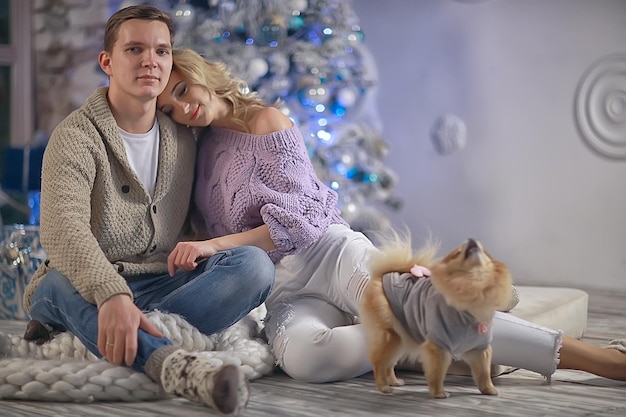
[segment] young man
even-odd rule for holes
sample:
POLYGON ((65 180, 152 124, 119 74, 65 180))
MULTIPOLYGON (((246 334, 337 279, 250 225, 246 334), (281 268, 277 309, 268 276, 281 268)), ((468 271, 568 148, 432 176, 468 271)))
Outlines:
POLYGON ((194 177, 196 144, 188 129, 182 129, 156 109, 156 99, 166 86, 172 67, 173 25, 169 16, 152 6, 130 6, 115 13, 106 24, 103 49, 99 56, 100 67, 109 77, 109 87, 99 88, 55 129, 46 148, 42 169, 41 212, 41 240, 48 258, 36 272, 27 287, 24 304, 31 317, 55 330, 72 332, 94 353, 117 365, 125 364, 145 373, 170 393, 214 407, 223 414, 237 414, 248 402, 248 384, 240 368, 232 366, 217 368, 203 357, 178 349, 155 328, 142 311, 157 309, 181 315, 205 334, 215 333, 233 324, 264 301, 273 286, 274 266, 264 250, 252 247, 240 247, 194 262, 195 268, 168 274, 167 257, 184 233, 194 177))

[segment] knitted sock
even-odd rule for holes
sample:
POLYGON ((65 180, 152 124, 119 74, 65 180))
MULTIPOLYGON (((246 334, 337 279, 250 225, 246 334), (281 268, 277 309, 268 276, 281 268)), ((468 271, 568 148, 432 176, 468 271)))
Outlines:
POLYGON ((626 353, 626 339, 613 339, 606 347, 606 348, 619 350, 623 353, 626 353))
POLYGON ((247 406, 249 395, 249 382, 239 367, 232 365, 216 365, 215 361, 198 352, 190 353, 173 346, 165 346, 156 350, 149 358, 146 364, 145 369, 148 376, 162 385, 165 392, 171 394, 212 407, 225 415, 237 415, 247 406))

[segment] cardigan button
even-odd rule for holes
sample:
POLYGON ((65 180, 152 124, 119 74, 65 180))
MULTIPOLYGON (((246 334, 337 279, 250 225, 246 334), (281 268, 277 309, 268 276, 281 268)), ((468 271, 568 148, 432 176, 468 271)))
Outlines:
POLYGON ((156 205, 153 205, 152 208, 153 213, 155 213, 156 215, 157 209, 156 205))
POLYGON ((131 188, 127 185, 123 185, 121 189, 123 193, 129 193, 130 189, 131 188))
POLYGON ((153 245, 150 250, 150 252, 154 252, 156 250, 157 246, 158 245, 153 245))

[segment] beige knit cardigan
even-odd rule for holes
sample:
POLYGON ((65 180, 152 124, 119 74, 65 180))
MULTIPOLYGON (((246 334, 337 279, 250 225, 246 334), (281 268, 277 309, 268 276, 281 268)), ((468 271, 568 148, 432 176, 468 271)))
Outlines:
POLYGON ((184 232, 190 202, 195 166, 196 144, 190 130, 177 125, 161 112, 157 114, 160 132, 158 169, 154 197, 150 196, 129 164, 120 134, 106 98, 107 88, 103 87, 96 90, 86 101, 83 106, 72 113, 54 130, 45 149, 42 170, 40 234, 47 259, 34 274, 25 290, 24 307, 29 311, 33 293, 49 269, 54 268, 67 277, 86 300, 99 306, 110 297, 118 293, 132 294, 125 278, 148 273, 167 273, 167 256, 184 232))

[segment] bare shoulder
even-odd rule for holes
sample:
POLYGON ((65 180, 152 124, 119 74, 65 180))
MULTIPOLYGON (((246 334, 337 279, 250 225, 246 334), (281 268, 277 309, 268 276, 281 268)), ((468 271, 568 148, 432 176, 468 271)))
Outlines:
POLYGON ((248 123, 252 134, 263 135, 293 127, 292 121, 276 107, 267 106, 263 108, 256 112, 256 113, 248 123))

